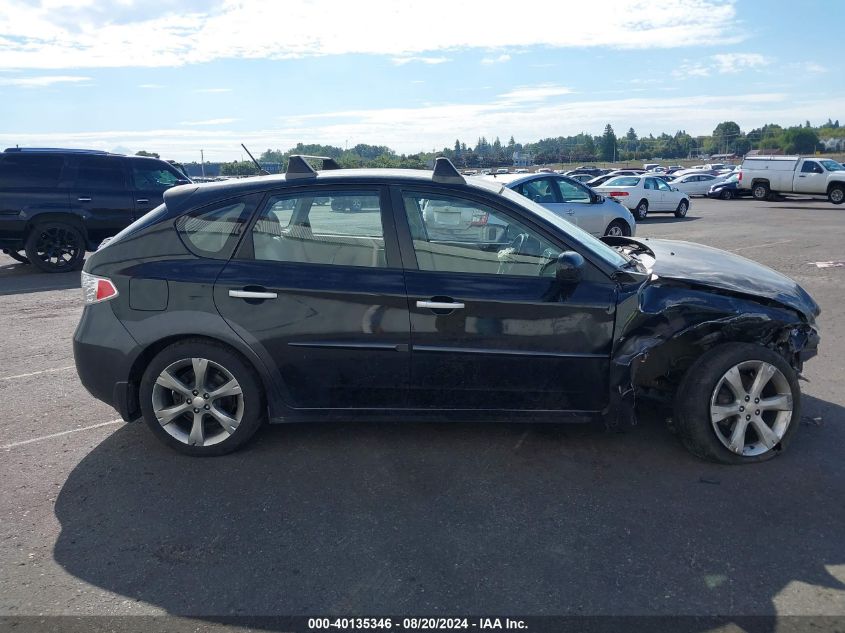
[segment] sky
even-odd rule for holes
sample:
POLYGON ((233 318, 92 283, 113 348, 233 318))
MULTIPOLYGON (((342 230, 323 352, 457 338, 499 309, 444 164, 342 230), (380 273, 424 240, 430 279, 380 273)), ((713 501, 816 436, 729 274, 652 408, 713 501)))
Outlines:
POLYGON ((0 0, 0 146, 82 147, 130 153, 145 149, 179 161, 215 161, 243 159, 242 142, 256 155, 267 149, 287 149, 299 142, 351 147, 359 143, 388 146, 403 154, 453 147, 456 138, 472 146, 480 136, 525 142, 585 132, 600 135, 609 122, 620 137, 632 126, 640 136, 683 129, 694 136, 709 134, 720 121, 735 120, 745 132, 769 122, 789 125, 845 118, 841 24, 845 23, 845 1, 841 0, 556 0, 550 2, 346 0, 0 0))

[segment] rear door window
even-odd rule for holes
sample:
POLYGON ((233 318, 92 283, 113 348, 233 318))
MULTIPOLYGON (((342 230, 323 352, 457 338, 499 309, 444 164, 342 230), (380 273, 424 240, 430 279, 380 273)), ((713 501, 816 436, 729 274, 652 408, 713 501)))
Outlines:
POLYGON ((0 157, 0 188, 54 188, 58 187, 64 164, 64 157, 60 155, 44 155, 5 153, 0 157))
POLYGON ((351 189, 342 191, 304 191, 271 197, 255 224, 252 233, 255 260, 381 268, 387 267, 380 195, 378 190, 351 189))
POLYGON ((76 188, 86 190, 124 190, 128 189, 121 159, 101 156, 79 156, 77 162, 76 188))
POLYGON ((218 202, 189 212, 179 218, 176 222, 177 231, 188 249, 197 256, 217 259, 228 259, 232 254, 244 230, 245 226, 261 198, 261 193, 218 202))

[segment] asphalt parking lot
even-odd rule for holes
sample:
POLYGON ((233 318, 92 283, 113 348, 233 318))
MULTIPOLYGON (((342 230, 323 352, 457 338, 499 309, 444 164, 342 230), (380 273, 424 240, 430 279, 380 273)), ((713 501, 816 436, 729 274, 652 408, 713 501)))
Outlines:
POLYGON ((742 467, 719 466, 693 459, 655 416, 642 416, 639 426, 616 434, 594 426, 447 424, 357 424, 290 425, 267 428, 244 450, 221 459, 183 457, 159 444, 143 425, 118 422, 116 413, 84 392, 73 369, 71 338, 82 308, 77 274, 43 275, 0 254, 0 615, 106 615, 171 613, 210 619, 223 615, 375 614, 540 614, 845 615, 845 347, 845 267, 819 267, 814 263, 844 260, 845 209, 822 201, 714 201, 695 198, 687 219, 655 214, 639 225, 638 235, 698 241, 758 260, 798 280, 822 305, 820 356, 807 364, 802 426, 789 452, 766 464, 742 467))

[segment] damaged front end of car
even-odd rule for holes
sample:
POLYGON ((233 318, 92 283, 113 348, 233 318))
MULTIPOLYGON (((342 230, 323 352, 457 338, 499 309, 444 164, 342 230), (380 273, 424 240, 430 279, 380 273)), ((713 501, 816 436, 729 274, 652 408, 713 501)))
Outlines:
MULTIPOLYGON (((819 342, 815 321, 820 309, 805 292, 792 282, 796 289, 785 293, 783 288, 761 289, 759 276, 746 278, 725 273, 725 262, 721 261, 722 271, 716 280, 709 283, 684 272, 670 271, 668 266, 662 266, 663 275, 657 275, 650 266, 647 279, 638 283, 620 283, 610 373, 610 396, 604 419, 609 427, 636 424, 636 407, 643 399, 669 406, 686 371, 707 350, 724 343, 754 343, 768 348, 781 355, 800 376, 805 361, 816 355, 819 342), (677 272, 677 277, 667 276, 670 272, 677 272)), ((674 256, 676 251, 654 252, 649 248, 651 265, 663 255, 674 256)))

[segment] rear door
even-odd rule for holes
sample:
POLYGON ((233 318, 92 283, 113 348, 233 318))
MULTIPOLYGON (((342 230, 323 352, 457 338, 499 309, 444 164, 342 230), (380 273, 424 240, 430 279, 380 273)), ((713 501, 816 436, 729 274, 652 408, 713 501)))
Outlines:
POLYGON ((70 204, 84 219, 89 241, 95 247, 106 237, 112 236, 130 224, 135 218, 135 208, 129 186, 123 157, 99 155, 75 155, 70 158, 73 166, 74 179, 70 194, 70 204))
POLYGON ((554 263, 565 246, 517 213, 484 196, 426 187, 393 188, 406 279, 411 325, 411 367, 410 406, 431 409, 596 411, 606 405, 609 364, 615 308, 615 285, 597 267, 588 262, 580 284, 562 284, 554 277, 554 263), (482 242, 456 237, 450 240, 429 236, 422 208, 431 199, 473 207, 506 229, 496 241, 482 242))
POLYGON ((131 157, 127 159, 136 217, 140 217, 163 202, 163 192, 176 185, 179 180, 184 179, 176 170, 163 161, 159 161, 151 158, 131 157))
POLYGON ((567 213, 574 213, 578 226, 594 235, 603 235, 607 225, 602 205, 593 203, 593 198, 589 189, 580 183, 568 178, 555 178, 553 184, 557 187, 562 204, 567 213))
POLYGON ((378 185, 313 186, 290 189, 269 195, 236 255, 218 277, 214 290, 215 302, 223 318, 274 370, 289 407, 300 409, 349 409, 402 408, 406 403, 410 369, 409 340, 409 318, 404 279, 387 191, 378 185))

